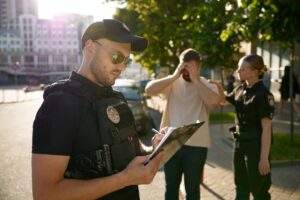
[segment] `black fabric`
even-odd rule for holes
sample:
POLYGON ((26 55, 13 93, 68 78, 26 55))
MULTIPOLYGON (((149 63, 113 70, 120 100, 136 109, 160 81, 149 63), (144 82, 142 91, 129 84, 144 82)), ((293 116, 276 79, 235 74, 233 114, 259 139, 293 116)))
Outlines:
MULTIPOLYGON (((282 78, 282 80, 279 91, 280 91, 281 98, 285 100, 289 99, 290 95, 289 93, 290 85, 290 81, 289 74, 285 74, 282 78)), ((293 76, 293 92, 292 97, 295 98, 296 94, 299 93, 300 93, 300 90, 299 85, 297 81, 297 78, 294 74, 293 76)))
MULTIPOLYGON (((73 161, 77 155, 89 153, 102 148, 103 146, 102 135, 106 135, 109 133, 102 131, 106 128, 99 126, 98 117, 96 110, 96 100, 113 98, 125 103, 124 105, 128 106, 122 94, 118 92, 113 91, 111 87, 100 87, 87 79, 74 72, 73 72, 68 80, 59 81, 45 89, 44 96, 44 101, 38 111, 33 126, 33 131, 32 152, 34 153, 71 156, 67 171, 74 168, 73 161)), ((112 193, 100 199, 139 199, 138 189, 137 186, 131 186, 112 193)), ((126 124, 134 124, 133 115, 128 107, 128 111, 133 117, 128 117, 124 120, 132 119, 126 124)), ((137 142, 136 149, 122 149, 125 156, 127 152, 135 151, 137 154, 137 142)), ((129 130, 136 143, 136 131, 133 133, 134 127, 129 130)), ((122 169, 124 169, 132 157, 131 157, 122 165, 122 169)), ((118 156, 123 156, 121 151, 118 156)), ((110 126, 111 125, 103 124, 103 126, 110 126)), ((103 110, 103 116, 106 117, 103 110)), ((119 132, 123 134, 124 130, 119 132)))
POLYGON ((265 117, 272 119, 274 112, 274 98, 272 94, 266 89, 261 81, 259 81, 250 88, 247 88, 245 84, 238 85, 231 94, 227 95, 227 100, 235 106, 237 117, 237 125, 239 126, 241 134, 245 134, 240 136, 242 140, 243 137, 251 139, 252 138, 260 138, 262 129, 261 123, 261 119, 265 117))

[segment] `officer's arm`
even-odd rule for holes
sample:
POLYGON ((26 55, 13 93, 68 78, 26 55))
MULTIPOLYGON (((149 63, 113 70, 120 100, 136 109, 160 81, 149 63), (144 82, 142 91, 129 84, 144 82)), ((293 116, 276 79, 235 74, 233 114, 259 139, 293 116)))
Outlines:
POLYGON ((226 98, 228 96, 226 92, 224 90, 223 86, 218 81, 214 80, 209 80, 209 83, 215 84, 216 85, 218 90, 218 94, 219 94, 221 99, 220 104, 223 105, 228 105, 229 103, 226 98))
POLYGON ((158 167, 161 156, 157 156, 146 166, 142 165, 146 157, 137 157, 128 165, 126 169, 116 174, 111 176, 88 180, 68 179, 64 179, 64 173, 67 167, 69 159, 69 156, 38 154, 32 154, 32 169, 33 195, 34 199, 41 199, 45 200, 62 199, 66 200, 70 199, 74 200, 79 199, 95 199, 130 185, 147 184, 151 182, 158 169, 158 167))
POLYGON ((267 117, 265 117, 261 119, 262 128, 263 128, 261 139, 261 152, 260 157, 259 170, 262 176, 263 175, 268 174, 270 171, 269 157, 271 142, 271 125, 272 127, 271 119, 267 117))

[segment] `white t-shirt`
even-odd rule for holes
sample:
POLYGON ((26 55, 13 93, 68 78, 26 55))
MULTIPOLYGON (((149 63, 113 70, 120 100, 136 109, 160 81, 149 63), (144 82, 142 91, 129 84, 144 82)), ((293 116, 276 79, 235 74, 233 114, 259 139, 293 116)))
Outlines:
MULTIPOLYGON (((205 105, 200 95, 198 90, 194 84, 190 82, 187 82, 181 77, 176 80, 161 93, 165 96, 167 101, 165 110, 164 110, 161 124, 161 128, 168 126, 173 127, 177 127, 188 124, 195 123, 197 120, 205 122, 197 131, 185 144, 190 146, 205 147, 210 147, 211 144, 209 130, 209 111, 205 105)), ((218 94, 218 90, 215 84, 209 83, 204 77, 200 77, 202 82, 210 89, 218 94)))

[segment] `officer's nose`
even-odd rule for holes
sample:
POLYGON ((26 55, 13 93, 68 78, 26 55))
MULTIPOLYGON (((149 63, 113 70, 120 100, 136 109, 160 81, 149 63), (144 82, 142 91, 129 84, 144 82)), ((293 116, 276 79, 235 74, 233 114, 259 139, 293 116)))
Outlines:
POLYGON ((122 62, 123 63, 117 64, 118 71, 119 70, 123 72, 126 68, 126 64, 122 62))

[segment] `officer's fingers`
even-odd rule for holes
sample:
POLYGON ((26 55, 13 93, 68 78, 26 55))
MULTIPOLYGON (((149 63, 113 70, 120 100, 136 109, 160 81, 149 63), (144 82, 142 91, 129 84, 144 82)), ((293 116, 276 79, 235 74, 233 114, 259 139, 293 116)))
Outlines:
POLYGON ((267 175, 270 171, 270 167, 266 165, 265 166, 261 166, 259 167, 259 171, 261 175, 267 175))
POLYGON ((156 155, 154 157, 146 166, 148 166, 151 172, 155 174, 158 170, 160 162, 163 156, 163 151, 160 152, 156 155))
POLYGON ((160 134, 155 134, 152 139, 152 146, 155 148, 163 138, 164 136, 164 134, 158 133, 160 134))
POLYGON ((144 171, 143 178, 144 184, 148 184, 152 182, 159 168, 159 163, 161 159, 162 155, 162 152, 158 153, 145 167, 144 165, 145 169, 144 171))
POLYGON ((170 127, 163 127, 162 130, 161 128, 159 132, 162 134, 166 134, 169 128, 170 127))

